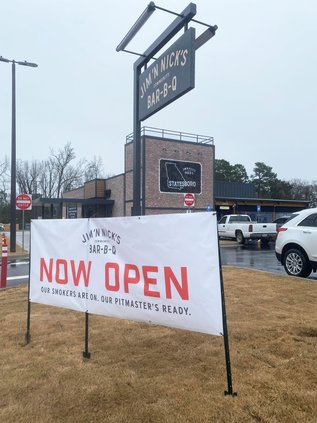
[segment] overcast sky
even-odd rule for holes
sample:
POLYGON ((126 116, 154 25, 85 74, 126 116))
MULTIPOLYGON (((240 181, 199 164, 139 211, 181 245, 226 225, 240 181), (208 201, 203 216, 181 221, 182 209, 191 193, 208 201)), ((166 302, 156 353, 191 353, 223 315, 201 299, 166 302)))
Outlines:
MULTIPOLYGON (((196 88, 142 123, 148 126, 211 136, 215 138, 216 158, 243 164, 250 176, 255 162, 262 161, 273 168, 280 179, 300 178, 309 181, 316 180, 317 134, 317 0, 196 0, 197 14, 195 19, 218 26, 217 35, 196 52, 196 88)), ((137 57, 123 52, 117 54, 116 47, 149 2, 145 0, 122 1, 90 0, 3 0, 0 5, 0 55, 10 59, 31 61, 38 63, 39 68, 16 67, 17 100, 17 157, 26 160, 48 158, 50 146, 56 150, 71 142, 78 158, 101 156, 107 174, 123 173, 123 153, 126 135, 132 132, 133 64, 137 57)), ((0 62, 0 161, 6 155, 10 156, 11 136, 11 65, 0 62)), ((128 48, 142 54, 175 17, 157 9, 128 48)), ((182 0, 157 0, 157 5, 180 13, 190 2, 182 0)), ((196 26, 196 37, 203 31, 205 27, 196 26)))

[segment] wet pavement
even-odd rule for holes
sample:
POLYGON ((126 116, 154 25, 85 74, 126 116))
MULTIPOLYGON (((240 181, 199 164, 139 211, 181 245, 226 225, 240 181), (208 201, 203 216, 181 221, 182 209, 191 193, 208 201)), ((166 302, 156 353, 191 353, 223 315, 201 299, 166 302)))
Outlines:
MULTIPOLYGON (((221 245, 220 251, 222 265, 235 266, 244 268, 248 268, 270 272, 287 276, 283 266, 277 261, 275 254, 275 244, 271 243, 266 247, 260 247, 257 242, 250 242, 244 245, 240 245, 234 242, 230 242, 226 243, 224 241, 221 245)), ((312 279, 317 280, 317 273, 312 273, 308 279, 312 279)))

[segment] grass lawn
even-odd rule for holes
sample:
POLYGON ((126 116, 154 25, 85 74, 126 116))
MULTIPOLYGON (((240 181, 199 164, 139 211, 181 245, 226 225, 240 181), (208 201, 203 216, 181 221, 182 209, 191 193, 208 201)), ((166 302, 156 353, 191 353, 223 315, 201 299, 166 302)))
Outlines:
POLYGON ((32 304, 31 315, 31 344, 25 345, 27 294, 26 285, 0 291, 1 346, 0 351, 0 422, 7 423, 85 422, 170 423, 184 422, 203 423, 223 422, 286 423, 317 423, 317 282, 249 270, 228 267, 223 269, 227 310, 233 384, 238 397, 224 396, 226 377, 223 338, 157 326, 98 316, 90 316, 89 348, 92 359, 84 361, 82 357, 84 346, 84 314, 59 308, 32 304))

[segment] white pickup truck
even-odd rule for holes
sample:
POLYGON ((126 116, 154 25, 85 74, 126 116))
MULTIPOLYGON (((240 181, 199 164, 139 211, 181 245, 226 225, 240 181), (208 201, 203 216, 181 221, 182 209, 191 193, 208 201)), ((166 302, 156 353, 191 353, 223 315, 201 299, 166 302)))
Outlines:
POLYGON ((222 217, 218 223, 218 234, 220 238, 227 239, 234 239, 240 244, 244 244, 246 240, 261 240, 262 244, 266 244, 270 241, 276 239, 276 223, 256 223, 252 221, 249 215, 242 215, 234 214, 232 215, 227 215, 222 217))

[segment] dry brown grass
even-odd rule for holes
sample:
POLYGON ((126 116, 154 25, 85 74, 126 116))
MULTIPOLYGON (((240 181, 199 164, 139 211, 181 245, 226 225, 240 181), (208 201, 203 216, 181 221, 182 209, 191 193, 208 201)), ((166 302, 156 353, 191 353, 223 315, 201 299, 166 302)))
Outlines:
POLYGON ((147 422, 201 422, 305 423, 317 421, 317 282, 297 279, 242 269, 224 268, 224 274, 234 389, 239 392, 237 397, 225 397, 226 381, 223 342, 222 338, 156 326, 95 316, 90 316, 90 343, 91 359, 83 362, 82 353, 84 345, 84 315, 64 309, 32 304, 31 321, 32 342, 24 346, 24 336, 26 324, 26 286, 0 291, 1 346, 0 353, 0 421, 5 423, 30 422, 34 423, 59 422, 147 422))

